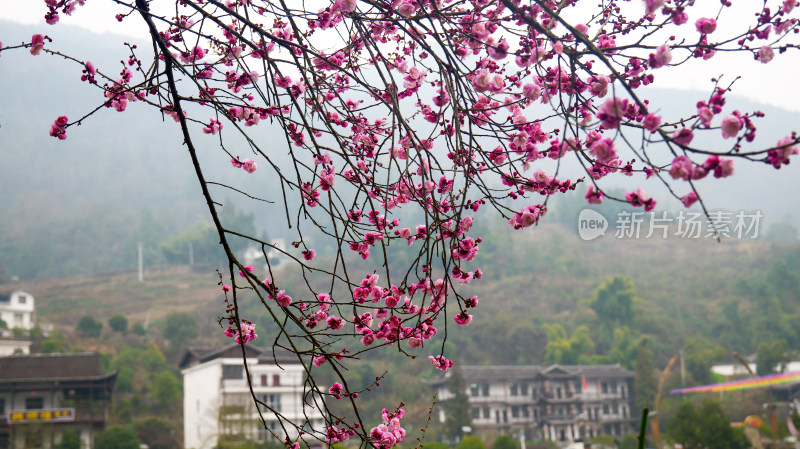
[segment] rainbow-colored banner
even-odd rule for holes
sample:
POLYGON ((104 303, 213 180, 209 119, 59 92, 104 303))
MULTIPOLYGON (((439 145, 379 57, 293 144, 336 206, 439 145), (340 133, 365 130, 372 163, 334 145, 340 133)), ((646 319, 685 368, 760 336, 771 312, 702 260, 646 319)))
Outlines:
POLYGON ((800 372, 785 373, 773 374, 719 383, 688 388, 670 390, 670 394, 687 394, 711 392, 720 392, 764 388, 770 388, 778 385, 782 385, 800 383, 800 372))

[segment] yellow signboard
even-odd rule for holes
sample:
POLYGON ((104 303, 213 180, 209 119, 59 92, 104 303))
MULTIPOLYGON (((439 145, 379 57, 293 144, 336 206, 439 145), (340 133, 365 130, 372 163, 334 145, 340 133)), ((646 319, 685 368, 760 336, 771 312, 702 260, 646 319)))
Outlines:
POLYGON ((62 409, 23 410, 12 410, 9 414, 9 423, 45 422, 66 421, 75 421, 75 408, 64 408, 62 409))

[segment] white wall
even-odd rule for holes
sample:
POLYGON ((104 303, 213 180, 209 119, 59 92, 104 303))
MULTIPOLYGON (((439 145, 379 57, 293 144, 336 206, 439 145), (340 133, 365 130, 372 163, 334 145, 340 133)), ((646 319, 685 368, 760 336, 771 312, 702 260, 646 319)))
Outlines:
POLYGON ((182 371, 184 378, 184 449, 211 449, 216 445, 218 432, 218 412, 220 393, 220 386, 222 373, 221 360, 217 359, 201 365, 194 366, 182 371))

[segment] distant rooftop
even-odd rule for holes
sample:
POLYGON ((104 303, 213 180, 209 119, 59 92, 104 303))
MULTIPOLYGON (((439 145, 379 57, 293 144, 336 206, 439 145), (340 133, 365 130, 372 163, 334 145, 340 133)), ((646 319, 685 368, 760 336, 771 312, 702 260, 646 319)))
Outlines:
MULTIPOLYGON (((241 346, 235 342, 226 346, 215 349, 204 347, 192 346, 187 349, 178 365, 182 369, 219 358, 241 358, 242 354, 241 346)), ((257 358, 259 363, 270 364, 294 364, 298 363, 298 359, 297 355, 287 350, 281 348, 267 349, 259 348, 249 345, 245 345, 246 353, 248 358, 257 358)))
MULTIPOLYGON (((486 366, 466 365, 459 367, 461 373, 464 378, 471 381, 482 380, 504 380, 508 381, 529 380, 548 378, 570 378, 581 376, 592 379, 603 378, 634 378, 634 372, 623 368, 617 364, 613 365, 552 365, 548 366, 536 365, 490 365, 486 366)), ((443 384, 449 376, 449 372, 442 374, 436 379, 425 381, 430 384, 443 384)))
POLYGON ((62 380, 96 378, 104 376, 100 368, 100 355, 96 353, 88 353, 66 354, 55 353, 51 354, 16 355, 5 357, 0 357, 0 382, 15 381, 21 380, 25 381, 48 380, 56 379, 62 380))

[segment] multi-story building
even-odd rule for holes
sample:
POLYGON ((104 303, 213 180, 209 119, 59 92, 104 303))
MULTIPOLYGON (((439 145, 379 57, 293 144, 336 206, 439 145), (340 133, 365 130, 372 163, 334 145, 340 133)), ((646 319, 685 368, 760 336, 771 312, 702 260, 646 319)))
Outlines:
POLYGON ((78 354, 41 354, 0 357, 0 449, 25 448, 50 449, 60 442, 64 431, 69 428, 77 432, 85 448, 93 448, 95 432, 104 429, 117 372, 102 373, 100 367, 100 355, 95 353, 78 354))
POLYGON ((0 320, 4 321, 8 329, 18 328, 26 330, 30 330, 34 325, 34 299, 32 295, 23 291, 18 290, 9 292, 0 292, 0 320))
MULTIPOLYGON (((537 438, 565 443, 586 440, 601 434, 616 436, 635 432, 635 426, 640 417, 634 411, 632 388, 634 373, 617 365, 586 365, 568 366, 554 365, 550 366, 465 366, 459 368, 467 386, 467 393, 472 410, 472 427, 475 432, 487 434, 523 434, 528 439, 537 438)), ((445 401, 454 395, 447 388, 452 371, 448 371, 439 378, 428 382, 437 390, 439 399, 445 401)), ((444 410, 440 408, 440 420, 445 421, 444 410)))
POLYGON ((306 428, 323 429, 324 419, 318 408, 309 405, 315 400, 320 401, 319 397, 313 397, 305 388, 305 370, 295 354, 284 351, 263 351, 247 345, 247 362, 250 378, 249 383, 243 362, 241 348, 237 343, 212 351, 190 347, 181 361, 184 389, 184 448, 189 449, 210 449, 221 445, 228 446, 243 441, 260 441, 276 438, 296 438, 298 430, 291 426, 282 427, 277 412, 285 422, 304 423, 306 428), (259 413, 251 395, 250 384, 258 400, 270 408, 263 406, 259 413), (266 423, 266 428, 261 421, 261 415, 266 423))

